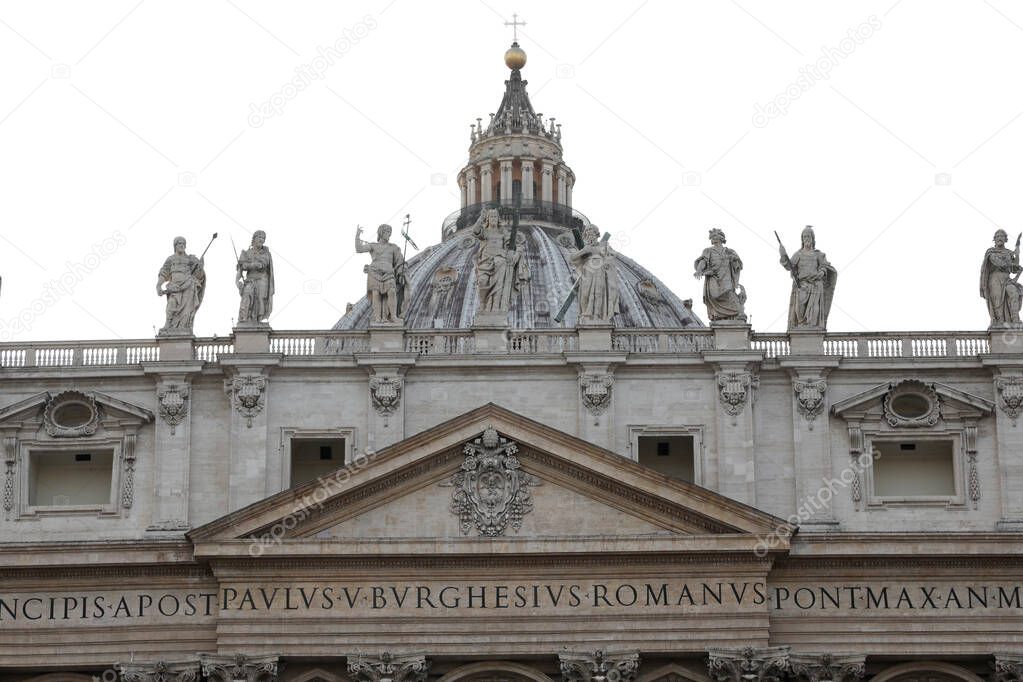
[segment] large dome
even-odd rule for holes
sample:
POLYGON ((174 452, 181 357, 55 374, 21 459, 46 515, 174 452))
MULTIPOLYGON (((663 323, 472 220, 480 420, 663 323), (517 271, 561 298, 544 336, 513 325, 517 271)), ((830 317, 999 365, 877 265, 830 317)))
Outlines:
MULTIPOLYGON (((466 228, 450 235, 442 243, 427 248, 409 261, 410 293, 404 315, 406 327, 412 329, 449 328, 467 328, 472 325, 478 306, 475 265, 480 243, 466 228)), ((573 303, 561 324, 553 320, 571 287, 573 269, 567 258, 575 248, 570 231, 547 225, 523 224, 518 229, 517 248, 524 256, 531 274, 530 278, 513 297, 509 317, 510 327, 518 328, 576 327, 578 308, 573 303)), ((644 268, 625 256, 618 254, 618 275, 621 312, 612 320, 615 326, 625 328, 691 328, 704 326, 692 309, 644 268)), ((365 329, 370 325, 371 307, 368 297, 364 297, 335 325, 335 329, 365 329)))

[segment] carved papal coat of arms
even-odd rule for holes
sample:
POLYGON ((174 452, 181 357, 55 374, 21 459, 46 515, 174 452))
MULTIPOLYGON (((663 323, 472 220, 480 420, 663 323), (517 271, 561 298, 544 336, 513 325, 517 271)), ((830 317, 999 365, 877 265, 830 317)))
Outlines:
POLYGON ((495 429, 488 427, 480 437, 465 445, 463 449, 464 459, 460 468, 444 485, 454 487, 450 510, 459 517, 462 534, 468 534, 474 525, 483 536, 502 536, 509 525, 518 532, 524 515, 533 509, 530 487, 540 485, 540 481, 522 470, 516 455, 518 451, 517 445, 498 435, 495 429))

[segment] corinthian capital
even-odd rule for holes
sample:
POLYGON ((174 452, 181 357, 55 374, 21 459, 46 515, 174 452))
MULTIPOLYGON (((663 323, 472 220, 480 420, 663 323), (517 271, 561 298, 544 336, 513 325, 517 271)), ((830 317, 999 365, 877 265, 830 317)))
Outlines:
POLYGON ((717 682, 778 682, 789 669, 789 647, 772 647, 759 649, 751 647, 740 649, 709 649, 708 669, 711 677, 717 682))
POLYGON ((865 656, 852 654, 794 654, 789 657, 790 669, 793 675, 803 682, 850 682, 863 678, 865 671, 865 656))
POLYGON ((635 678, 640 662, 638 652, 607 652, 603 650, 598 650, 592 653, 564 652, 559 655, 561 673, 565 682, 632 682, 635 678))
POLYGON ((348 673, 359 682, 425 682, 430 664, 422 653, 395 655, 386 652, 378 655, 368 655, 354 654, 348 655, 348 673))

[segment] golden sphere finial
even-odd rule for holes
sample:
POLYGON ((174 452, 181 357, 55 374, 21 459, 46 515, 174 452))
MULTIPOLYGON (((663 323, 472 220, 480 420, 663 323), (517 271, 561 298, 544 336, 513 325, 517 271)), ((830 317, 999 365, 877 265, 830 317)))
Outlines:
POLYGON ((508 68, 514 70, 518 70, 524 67, 527 59, 525 51, 520 48, 517 42, 513 42, 511 47, 506 52, 504 56, 505 63, 508 68))

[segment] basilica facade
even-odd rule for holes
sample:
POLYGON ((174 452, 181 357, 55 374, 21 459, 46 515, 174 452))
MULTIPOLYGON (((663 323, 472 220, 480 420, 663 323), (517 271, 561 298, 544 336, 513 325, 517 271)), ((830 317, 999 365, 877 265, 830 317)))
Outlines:
POLYGON ((367 259, 367 295, 329 330, 290 333, 269 327, 274 293, 272 238, 260 232, 238 258, 239 324, 228 338, 195 338, 190 330, 206 284, 203 263, 180 240, 157 277, 167 322, 155 340, 0 344, 0 424, 4 461, 0 541, 0 680, 15 682, 169 681, 330 682, 788 682, 1020 682, 1023 653, 1023 340, 1019 335, 1019 254, 998 241, 985 257, 981 280, 993 327, 982 331, 830 333, 826 321, 840 277, 805 229, 798 251, 778 253, 793 282, 787 334, 756 333, 746 321, 741 257, 717 228, 695 263, 707 317, 624 254, 571 202, 576 173, 565 163, 560 125, 534 112, 522 77, 527 55, 516 44, 504 55, 510 73, 498 112, 472 128, 468 162, 458 177, 462 204, 441 226, 440 240, 406 263, 388 225, 355 246, 367 259))

